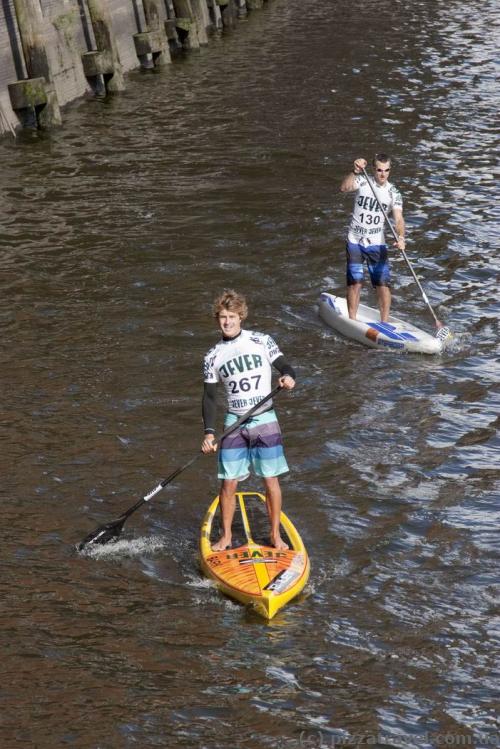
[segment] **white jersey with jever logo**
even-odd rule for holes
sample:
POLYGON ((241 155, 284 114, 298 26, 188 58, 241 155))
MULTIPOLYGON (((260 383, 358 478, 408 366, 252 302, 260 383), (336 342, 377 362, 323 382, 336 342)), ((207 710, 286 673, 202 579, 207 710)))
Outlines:
MULTIPOLYGON (((272 378, 272 363, 283 354, 271 336, 266 334, 242 329, 239 335, 231 339, 223 339, 208 352, 204 359, 204 383, 223 383, 228 401, 228 412, 240 416, 270 393, 272 378)), ((271 406, 271 402, 267 401, 263 407, 264 411, 271 406)))
POLYGON ((354 200, 354 207, 348 234, 348 241, 364 245, 385 245, 384 224, 384 215, 379 206, 370 186, 372 185, 379 201, 388 215, 395 208, 403 208, 403 203, 401 194, 393 184, 388 182, 383 186, 378 186, 374 180, 370 180, 370 184, 364 176, 358 177, 354 180, 357 188, 354 200))

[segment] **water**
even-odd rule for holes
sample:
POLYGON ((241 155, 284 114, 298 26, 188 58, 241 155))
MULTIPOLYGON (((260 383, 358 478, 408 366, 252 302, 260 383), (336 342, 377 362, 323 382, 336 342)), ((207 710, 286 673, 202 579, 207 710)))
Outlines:
MULTIPOLYGON (((2 665, 0 744, 8 749, 163 747, 312 747, 363 744, 424 748, 447 744, 487 747, 499 744, 498 521, 499 517, 498 216, 495 199, 498 94, 494 86, 494 2, 372 2, 273 0, 236 29, 159 74, 131 73, 125 94, 108 101, 79 101, 65 110, 64 128, 51 134, 29 132, 0 141, 2 213, 1 289, 3 426, 2 665), (268 624, 221 596, 200 575, 196 561, 198 526, 217 487, 213 459, 203 458, 128 520, 120 543, 81 555, 74 547, 91 529, 117 516, 199 450, 200 436, 201 358, 217 337, 209 306, 220 289, 232 285, 248 295, 251 326, 273 334, 298 372, 299 388, 277 402, 292 471, 284 483, 286 510, 299 527, 310 552, 313 573, 305 594, 268 624), (404 194, 410 254, 435 309, 454 332, 453 346, 441 358, 370 351, 338 337, 318 320, 314 306, 321 290, 343 291, 345 229, 352 201, 337 190, 356 155, 370 158, 375 149, 389 151, 394 159, 393 179, 404 194)), ((394 310, 430 331, 434 324, 404 263, 395 261, 394 310)))

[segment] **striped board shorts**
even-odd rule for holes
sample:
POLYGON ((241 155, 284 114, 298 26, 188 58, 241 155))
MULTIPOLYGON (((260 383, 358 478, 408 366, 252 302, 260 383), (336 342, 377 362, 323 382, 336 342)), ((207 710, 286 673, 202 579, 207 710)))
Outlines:
MULTIPOLYGON (((281 431, 277 419, 275 411, 271 409, 248 420, 237 430, 224 439, 221 443, 218 455, 218 478, 245 480, 251 473, 260 477, 273 477, 286 473, 289 469, 284 455, 281 431)), ((237 421, 238 417, 233 414, 226 414, 224 427, 228 428, 237 421)))

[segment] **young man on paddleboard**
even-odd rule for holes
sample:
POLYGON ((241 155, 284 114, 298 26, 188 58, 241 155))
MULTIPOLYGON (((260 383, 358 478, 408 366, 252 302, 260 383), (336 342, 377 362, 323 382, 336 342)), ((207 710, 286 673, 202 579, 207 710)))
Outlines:
MULTIPOLYGON (((353 212, 348 232, 346 247, 347 261, 347 304, 350 319, 356 319, 363 279, 363 263, 366 262, 372 285, 376 289, 381 321, 387 322, 391 303, 390 280, 390 272, 387 247, 384 233, 384 215, 363 172, 367 165, 367 161, 361 157, 354 161, 353 171, 343 178, 340 188, 341 192, 356 192, 353 212)), ((374 178, 372 184, 379 201, 384 207, 386 214, 392 210, 398 241, 393 244, 403 251, 405 248, 405 223, 403 217, 403 202, 400 192, 389 180, 391 169, 391 158, 384 154, 378 154, 373 158, 374 178)))
MULTIPOLYGON (((232 290, 226 290, 214 301, 214 315, 222 335, 221 339, 204 357, 204 389, 202 407, 205 434, 201 448, 204 453, 216 452, 217 448, 215 437, 217 383, 223 383, 227 400, 227 411, 223 427, 228 428, 241 416, 271 392, 272 367, 276 368, 281 375, 278 381, 283 388, 290 390, 295 387, 295 373, 272 338, 265 334, 242 329, 241 325, 249 313, 245 298, 232 290)), ((218 551, 231 547, 232 523, 235 510, 235 494, 239 481, 248 477, 251 471, 263 479, 266 492, 266 501, 271 527, 271 544, 278 549, 288 548, 280 535, 280 517, 282 498, 278 476, 289 471, 284 455, 280 428, 271 401, 266 401, 261 412, 257 410, 255 414, 221 442, 218 457, 218 476, 221 480, 220 501, 222 524, 222 535, 212 549, 218 551)))

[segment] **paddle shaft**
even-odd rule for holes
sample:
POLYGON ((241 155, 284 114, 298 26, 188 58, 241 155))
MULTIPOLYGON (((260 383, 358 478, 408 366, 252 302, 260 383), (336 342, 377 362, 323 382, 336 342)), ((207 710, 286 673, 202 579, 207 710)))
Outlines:
MULTIPOLYGON (((167 477, 160 482, 155 488, 145 495, 127 510, 116 520, 99 527, 97 530, 90 534, 79 544, 80 550, 90 543, 106 543, 113 538, 119 535, 124 524, 127 518, 145 503, 149 501, 165 487, 185 470, 193 464, 203 453, 200 451, 184 464, 176 469, 167 477)), ((268 401, 280 392, 283 386, 279 385, 244 414, 233 424, 224 431, 220 437, 220 441, 234 432, 268 401)))
MULTIPOLYGON (((399 248, 420 291, 424 300, 428 307, 437 325, 441 324, 436 315, 420 282, 404 249, 399 248)), ((393 226, 390 221, 388 216, 376 193, 375 189, 367 174, 366 170, 363 166, 362 171, 370 187, 379 207, 383 214, 384 218, 390 229, 396 242, 400 241, 393 226)))

